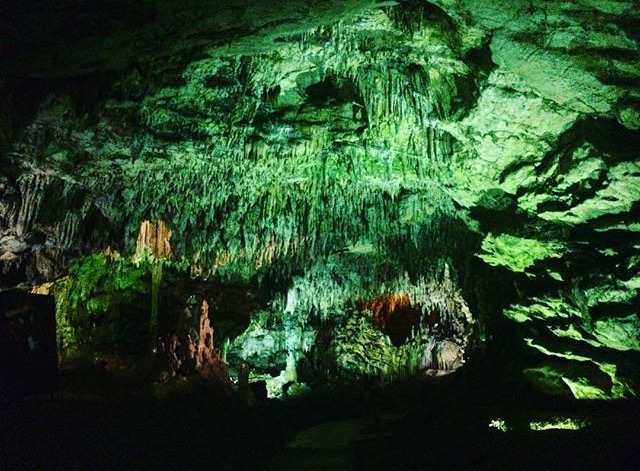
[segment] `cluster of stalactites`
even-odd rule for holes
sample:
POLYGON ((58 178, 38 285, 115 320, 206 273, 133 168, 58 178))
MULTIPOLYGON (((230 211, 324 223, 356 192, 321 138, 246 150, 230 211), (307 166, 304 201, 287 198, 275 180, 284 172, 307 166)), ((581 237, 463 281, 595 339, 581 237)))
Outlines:
POLYGON ((150 253, 153 257, 158 259, 165 258, 172 258, 172 253, 170 241, 172 233, 164 221, 158 221, 155 223, 145 220, 141 224, 136 244, 136 252, 134 258, 139 259, 143 257, 146 253, 150 253))
POLYGON ((133 172, 135 181, 143 183, 128 206, 134 211, 144 210, 140 217, 166 218, 183 238, 177 251, 193 256, 195 272, 212 271, 237 262, 256 270, 284 259, 312 260, 318 255, 365 239, 377 243, 427 222, 434 209, 452 210, 446 191, 436 182, 445 171, 451 150, 449 138, 440 123, 448 117, 450 97, 456 94, 455 83, 440 72, 438 62, 382 47, 369 48, 367 30, 401 37, 404 33, 397 29, 382 10, 362 16, 349 24, 338 24, 302 35, 297 46, 289 43, 272 53, 239 59, 222 60, 218 65, 192 67, 189 85, 197 95, 207 83, 222 83, 219 95, 235 101, 232 122, 220 128, 219 136, 200 147, 194 144, 188 157, 153 167, 140 167, 133 172), (267 124, 258 124, 253 120, 266 105, 261 102, 265 90, 276 89, 297 69, 291 65, 292 48, 299 47, 299 60, 310 65, 321 79, 331 74, 353 83, 367 117, 366 127, 337 141, 329 123, 300 124, 269 114, 267 124), (216 77, 219 68, 226 71, 220 80, 206 81, 206 76, 216 77))
POLYGON ((25 173, 18 181, 20 191, 21 201, 20 208, 17 214, 17 218, 15 222, 15 229, 16 233, 19 237, 24 235, 31 230, 33 224, 36 219, 45 195, 45 189, 50 180, 50 176, 38 173, 25 173))

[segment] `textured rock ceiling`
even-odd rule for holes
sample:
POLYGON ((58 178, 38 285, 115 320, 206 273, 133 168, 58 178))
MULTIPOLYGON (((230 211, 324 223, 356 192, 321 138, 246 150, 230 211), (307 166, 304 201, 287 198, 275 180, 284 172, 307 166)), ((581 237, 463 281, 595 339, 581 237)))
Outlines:
MULTIPOLYGON (((634 394, 640 345, 638 320, 640 277, 640 6, 634 1, 414 1, 383 5, 362 1, 274 2, 180 2, 99 3, 61 2, 4 3, 0 67, 3 83, 1 136, 4 152, 0 184, 1 254, 7 284, 51 278, 61 273, 67 257, 111 247, 131 252, 138 226, 143 219, 163 219, 174 229, 174 252, 193 272, 243 278, 285 276, 299 306, 322 310, 345 299, 374 294, 375 287, 388 283, 401 288, 448 266, 482 319, 503 315, 520 325, 519 340, 548 359, 525 372, 528 378, 546 392, 584 397, 622 397, 634 394)), ((296 303, 287 301, 287 312, 295 312, 296 303)))

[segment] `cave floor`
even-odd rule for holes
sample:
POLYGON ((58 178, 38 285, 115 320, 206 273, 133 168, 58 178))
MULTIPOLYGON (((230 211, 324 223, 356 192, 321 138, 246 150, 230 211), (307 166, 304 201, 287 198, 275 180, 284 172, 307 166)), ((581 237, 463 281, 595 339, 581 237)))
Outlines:
POLYGON ((159 391, 143 387, 142 375, 131 374, 125 379, 99 369, 63 370, 60 388, 52 395, 32 396, 0 408, 0 470, 180 470, 184 469, 249 470, 438 470, 640 470, 640 410, 636 402, 620 404, 552 403, 537 400, 526 394, 500 393, 487 383, 480 385, 464 378, 424 379, 373 389, 321 389, 304 399, 265 402, 250 408, 239 405, 214 385, 196 381, 159 391), (553 417, 570 417, 591 423, 582 430, 530 431, 528 422, 547 420, 553 417), (493 419, 509 428, 506 432, 488 426, 493 419))

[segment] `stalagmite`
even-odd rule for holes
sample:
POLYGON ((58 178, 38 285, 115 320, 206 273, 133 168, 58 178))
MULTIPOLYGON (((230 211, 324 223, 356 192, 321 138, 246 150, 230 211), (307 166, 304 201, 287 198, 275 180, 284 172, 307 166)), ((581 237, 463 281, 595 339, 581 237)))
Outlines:
POLYGON ((199 370, 203 370, 206 364, 212 362, 214 354, 213 347, 213 329, 210 325, 209 310, 209 306, 206 300, 204 300, 201 305, 201 313, 199 321, 199 325, 198 342, 195 355, 196 361, 196 366, 199 370))

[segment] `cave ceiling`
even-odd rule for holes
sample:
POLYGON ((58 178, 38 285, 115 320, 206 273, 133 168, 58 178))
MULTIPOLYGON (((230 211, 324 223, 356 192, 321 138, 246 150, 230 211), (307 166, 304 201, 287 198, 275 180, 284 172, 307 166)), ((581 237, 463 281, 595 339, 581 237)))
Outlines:
POLYGON ((169 60, 173 62, 187 61, 210 48, 226 48, 229 54, 258 53, 270 50, 279 38, 304 31, 374 7, 376 0, 308 0, 297 2, 284 0, 247 2, 240 0, 213 1, 207 0, 195 0, 177 2, 168 0, 145 0, 138 2, 115 0, 96 2, 77 0, 50 2, 34 0, 21 1, 7 0, 0 7, 3 34, 0 38, 0 67, 5 78, 30 76, 43 78, 66 77, 103 71, 118 70, 137 65, 169 60))
MULTIPOLYGON (((63 273, 67 258, 111 247, 131 253, 142 220, 163 220, 172 228, 174 256, 196 274, 247 277, 312 273, 316 263, 349 265, 363 259, 378 268, 393 260, 393 273, 417 279, 445 265, 474 297, 473 307, 481 311, 495 305, 476 293, 490 289, 493 277, 513 291, 500 310, 514 324, 532 326, 523 343, 553 360, 526 373, 533 383, 549 391, 569 390, 576 397, 621 397, 632 393, 632 366, 640 350, 637 291, 640 287, 640 6, 632 0, 518 1, 447 0, 392 2, 364 1, 197 1, 3 2, 0 42, 0 148, 3 152, 0 177, 1 257, 6 285, 52 279, 63 273), (487 279, 468 281, 481 272, 487 279)), ((380 269, 369 280, 385 282, 380 269)))

